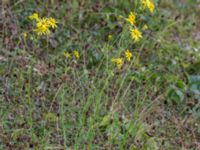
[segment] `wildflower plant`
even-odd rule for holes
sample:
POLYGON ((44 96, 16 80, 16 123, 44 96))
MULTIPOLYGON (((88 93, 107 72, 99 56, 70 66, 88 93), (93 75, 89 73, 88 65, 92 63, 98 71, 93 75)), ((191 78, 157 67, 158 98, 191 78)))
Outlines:
POLYGON ((5 22, 2 27, 2 40, 0 56, 0 66, 1 84, 0 89, 1 133, 0 149, 108 149, 146 149, 150 150, 167 149, 195 148, 198 135, 199 115, 196 105, 197 98, 195 94, 197 77, 200 73, 199 69, 200 63, 198 39, 193 42, 192 38, 196 38, 193 32, 198 30, 198 8, 195 1, 190 7, 184 4, 191 4, 184 1, 176 8, 173 1, 145 0, 119 0, 97 1, 92 0, 78 1, 58 1, 54 0, 48 1, 21 1, 13 0, 2 6, 4 10, 2 17, 5 22), (25 28, 27 22, 24 18, 30 10, 36 9, 42 11, 44 16, 35 12, 27 18, 32 25, 25 28), (156 9, 156 1, 162 7, 158 17, 153 17, 156 9), (60 20, 59 29, 57 20, 44 14, 55 13, 60 20), (174 12, 168 13, 168 7, 174 8, 174 12), (190 8, 195 9, 187 13, 181 13, 190 8), (58 29, 56 36, 51 33, 58 29), (180 17, 169 16, 174 13, 180 17), (161 16, 167 16, 170 20, 165 19, 161 16), (160 31, 154 35, 153 30, 160 31), (190 21, 189 26, 184 24, 190 21), (186 124, 188 130, 184 131, 186 124), (172 120, 168 114, 172 116, 172 120))
POLYGON ((148 29, 148 25, 146 24, 143 25, 143 27, 137 27, 142 24, 142 21, 139 20, 139 14, 143 14, 142 15, 146 12, 143 11, 147 9, 151 12, 149 13, 153 13, 155 10, 155 5, 153 1, 154 0, 140 0, 139 3, 141 10, 139 9, 132 11, 131 11, 125 20, 128 22, 131 36, 134 41, 135 42, 139 42, 142 38, 142 31, 141 33, 140 29, 142 30, 146 30, 148 29), (136 12, 137 11, 139 12, 136 12))
MULTIPOLYGON (((124 18, 121 14, 118 18, 118 19, 122 20, 120 19, 124 20, 124 30, 126 30, 129 34, 130 39, 131 43, 130 44, 134 44, 134 45, 138 43, 143 39, 145 35, 144 36, 145 31, 149 29, 149 26, 147 22, 143 19, 145 15, 151 14, 149 15, 151 15, 154 13, 155 9, 155 5, 153 0, 138 0, 134 3, 135 5, 135 9, 131 10, 124 18)), ((122 68, 124 60, 128 60, 126 61, 129 62, 131 61, 133 56, 131 50, 122 50, 122 53, 125 51, 124 54, 124 58, 119 55, 119 54, 112 59, 112 62, 116 64, 118 69, 122 68)), ((126 43, 128 44, 130 43, 126 43)), ((139 57, 138 55, 137 57, 139 57)))
POLYGON ((53 29, 57 28, 57 21, 53 18, 52 17, 48 18, 47 17, 41 18, 40 19, 39 14, 35 13, 33 13, 33 14, 29 16, 29 19, 36 22, 36 26, 35 29, 32 30, 37 33, 38 36, 47 35, 49 35, 52 28, 53 29))

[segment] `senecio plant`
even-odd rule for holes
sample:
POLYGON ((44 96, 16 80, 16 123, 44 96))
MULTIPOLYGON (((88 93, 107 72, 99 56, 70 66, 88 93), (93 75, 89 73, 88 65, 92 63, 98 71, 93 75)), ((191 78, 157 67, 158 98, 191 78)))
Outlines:
MULTIPOLYGON (((32 30, 37 33, 38 36, 42 36, 44 35, 48 36, 51 32, 51 29, 53 29, 57 28, 57 22, 54 18, 50 17, 51 18, 45 17, 41 18, 38 13, 33 13, 33 14, 29 16, 29 19, 33 21, 35 21, 35 28, 32 30)), ((132 11, 127 15, 129 16, 125 17, 120 16, 120 18, 123 18, 128 25, 131 38, 135 44, 136 43, 138 42, 143 38, 142 31, 143 31, 148 29, 148 25, 146 24, 145 23, 141 29, 137 26, 137 17, 138 15, 136 11, 132 11)), ((132 50, 125 50, 124 55, 125 58, 120 57, 112 58, 111 61, 112 62, 116 65, 118 69, 122 68, 123 65, 125 61, 130 62, 132 61, 133 55, 131 51, 132 50)), ((155 5, 153 1, 153 0, 138 0, 137 2, 139 1, 139 10, 143 10, 141 11, 147 10, 151 13, 153 13, 155 10, 155 5)), ((64 52, 64 56, 66 59, 70 59, 73 55, 76 60, 80 59, 80 55, 78 51, 76 50, 75 50, 71 53, 67 51, 64 52)), ((113 38, 112 35, 108 35, 108 41, 112 41, 113 38)))
MULTIPOLYGON (((125 20, 129 27, 130 35, 134 43, 136 43, 140 41, 142 39, 143 35, 141 30, 146 30, 148 29, 148 25, 146 23, 141 29, 140 31, 139 27, 137 25, 137 13, 135 11, 131 11, 127 17, 127 18, 120 16, 120 18, 123 18, 125 20)), ((154 13, 155 9, 155 5, 153 1, 151 0, 139 0, 140 10, 144 11, 145 10, 149 11, 150 13, 154 13)), ((123 66, 124 62, 124 58, 119 57, 117 58, 112 58, 112 61, 118 68, 119 69, 123 66)), ((125 59, 129 62, 130 62, 133 56, 132 52, 130 50, 126 50, 124 53, 125 59)), ((112 38, 110 34, 108 38, 110 40, 112 38)))
MULTIPOLYGON (((57 22, 54 18, 50 17, 51 18, 46 17, 40 18, 38 13, 33 13, 33 14, 29 16, 29 19, 36 22, 36 27, 32 30, 37 33, 38 36, 42 36, 44 35, 48 36, 51 32, 51 29, 53 29, 57 28, 57 22)), ((66 51, 65 53, 64 51, 64 56, 67 60, 67 58, 71 58, 72 56, 72 55, 78 60, 80 58, 80 54, 79 54, 78 50, 74 50, 72 54, 66 51)))
POLYGON ((47 35, 51 34, 50 33, 50 29, 54 29, 57 28, 57 21, 53 18, 49 17, 51 18, 43 17, 45 18, 40 18, 38 13, 34 13, 30 16, 29 17, 30 20, 36 21, 36 28, 32 30, 37 33, 38 36, 47 35))

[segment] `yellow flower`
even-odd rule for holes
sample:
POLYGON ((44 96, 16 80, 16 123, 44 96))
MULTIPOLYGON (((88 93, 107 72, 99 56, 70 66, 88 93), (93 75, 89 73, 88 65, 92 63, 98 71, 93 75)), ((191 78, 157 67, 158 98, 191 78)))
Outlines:
POLYGON ((128 62, 130 62, 132 57, 133 57, 132 52, 131 54, 130 50, 126 50, 125 53, 126 58, 128 62))
POLYGON ((112 60, 111 61, 116 64, 119 69, 121 68, 124 62, 122 58, 112 58, 112 60))
POLYGON ((22 34, 25 40, 27 37, 27 32, 23 32, 23 34, 22 34))
POLYGON ((138 42, 142 37, 142 33, 136 28, 134 29, 130 29, 131 34, 132 38, 135 42, 138 42))
POLYGON ((47 35, 50 34, 49 26, 47 22, 47 19, 45 18, 41 19, 40 18, 36 24, 36 29, 34 30, 39 36, 43 35, 47 35))
POLYGON ((57 28, 57 21, 53 18, 47 18, 47 22, 48 26, 54 29, 55 28, 57 28))
POLYGON ((80 55, 78 51, 76 50, 73 51, 74 56, 78 59, 80 58, 80 55))
POLYGON ((38 13, 33 13, 33 14, 29 16, 29 19, 38 21, 39 20, 39 16, 38 13))
POLYGON ((149 9, 150 12, 153 13, 155 9, 155 6, 153 2, 151 1, 153 0, 141 0, 142 5, 145 10, 146 8, 149 9))
POLYGON ((143 30, 147 30, 148 29, 148 25, 146 24, 145 24, 142 29, 143 30))
POLYGON ((130 14, 129 14, 127 19, 126 17, 127 22, 128 22, 132 25, 134 25, 136 22, 136 13, 132 12, 130 12, 130 14))
POLYGON ((108 35, 108 41, 112 41, 113 37, 112 35, 108 35))
POLYGON ((153 2, 150 2, 148 7, 151 13, 153 13, 155 9, 155 6, 153 2))
POLYGON ((70 58, 71 56, 72 55, 68 52, 64 52, 64 57, 66 58, 70 58))

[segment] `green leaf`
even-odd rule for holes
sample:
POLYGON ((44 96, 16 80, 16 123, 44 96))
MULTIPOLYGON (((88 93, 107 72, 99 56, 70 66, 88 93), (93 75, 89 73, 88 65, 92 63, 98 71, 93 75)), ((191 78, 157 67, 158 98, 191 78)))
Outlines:
POLYGON ((188 77, 189 83, 189 90, 195 94, 198 95, 200 95, 200 76, 190 76, 188 77))
POLYGON ((182 80, 178 80, 176 83, 176 87, 177 87, 182 90, 186 90, 187 86, 182 80))
POLYGON ((175 86, 171 86, 167 93, 168 98, 173 102, 178 103, 182 102, 184 98, 184 93, 176 87, 175 86))

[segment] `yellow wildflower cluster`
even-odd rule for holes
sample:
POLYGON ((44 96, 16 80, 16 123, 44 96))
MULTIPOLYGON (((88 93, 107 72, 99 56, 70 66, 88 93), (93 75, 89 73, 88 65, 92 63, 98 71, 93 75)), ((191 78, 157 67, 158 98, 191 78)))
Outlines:
MULTIPOLYGON (((123 65, 125 60, 124 59, 124 58, 120 57, 116 58, 112 58, 111 60, 115 65, 116 63, 116 65, 118 68, 119 70, 123 65)), ((130 50, 126 50, 124 53, 125 57, 125 59, 129 62, 130 62, 133 56, 133 55, 130 50)))
POLYGON ((131 25, 130 30, 131 36, 134 41, 137 42, 142 38, 142 34, 138 29, 136 26, 136 13, 134 12, 130 12, 128 16, 128 18, 126 18, 126 21, 131 25))
POLYGON ((73 54, 76 59, 80 59, 80 55, 78 51, 76 50, 74 50, 72 54, 66 51, 64 52, 64 56, 67 60, 67 58, 71 58, 73 54))
MULTIPOLYGON (((130 12, 127 18, 126 17, 126 21, 130 24, 130 32, 131 36, 134 41, 135 42, 141 41, 139 40, 142 39, 142 33, 138 28, 136 25, 136 20, 137 16, 135 12, 130 12)), ((149 9, 150 12, 153 13, 155 9, 155 6, 152 0, 140 0, 141 4, 144 9, 147 9, 145 8, 149 9)), ((143 30, 149 29, 147 28, 149 27, 145 24, 142 29, 143 30)))
POLYGON ((47 17, 43 18, 40 18, 38 14, 37 13, 33 13, 30 17, 29 15, 29 19, 37 21, 36 22, 36 28, 33 30, 40 36, 44 35, 48 35, 50 34, 50 30, 51 28, 53 29, 57 28, 57 21, 53 18, 49 17, 51 18, 45 18, 47 17))

